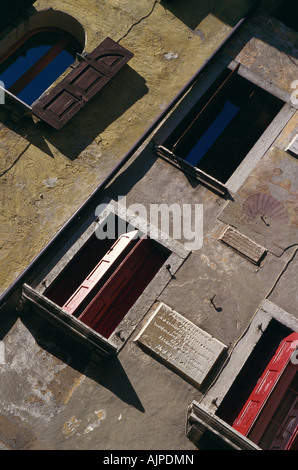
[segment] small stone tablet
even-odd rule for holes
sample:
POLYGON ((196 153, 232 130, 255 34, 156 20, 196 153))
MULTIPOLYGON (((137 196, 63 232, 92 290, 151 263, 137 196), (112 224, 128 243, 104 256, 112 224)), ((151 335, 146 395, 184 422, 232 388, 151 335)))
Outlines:
POLYGON ((156 356, 169 367, 193 383, 200 386, 204 381, 218 359, 226 348, 225 345, 164 304, 160 303, 153 316, 144 327, 136 339, 138 344, 154 356, 156 356))
POLYGON ((232 227, 228 226, 220 237, 220 241, 232 248, 240 254, 248 259, 253 263, 258 265, 263 258, 267 252, 266 248, 259 245, 232 227))

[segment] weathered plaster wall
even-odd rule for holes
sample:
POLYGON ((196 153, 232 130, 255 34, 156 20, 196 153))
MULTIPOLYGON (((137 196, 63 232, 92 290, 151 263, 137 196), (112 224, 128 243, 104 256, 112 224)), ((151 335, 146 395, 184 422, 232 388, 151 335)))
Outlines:
POLYGON ((83 0, 79 2, 39 0, 33 5, 37 12, 53 8, 71 15, 81 23, 86 33, 86 51, 91 52, 105 37, 109 36, 134 53, 134 57, 126 68, 66 128, 58 133, 30 121, 14 124, 6 120, 6 116, 1 113, 1 150, 0 195, 3 209, 1 215, 1 254, 0 289, 2 293, 54 235, 150 124, 224 38, 249 5, 249 1, 231 1, 224 9, 219 1, 203 2, 203 8, 198 14, 195 2, 190 1, 182 8, 178 5, 178 10, 164 2, 143 0, 136 2, 83 0), (237 10, 228 8, 237 4, 237 10))

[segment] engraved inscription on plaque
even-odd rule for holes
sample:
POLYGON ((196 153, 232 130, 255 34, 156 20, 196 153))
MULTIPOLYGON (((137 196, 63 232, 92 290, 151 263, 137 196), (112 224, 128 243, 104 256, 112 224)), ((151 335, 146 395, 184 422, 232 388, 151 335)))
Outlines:
POLYGON ((156 356, 169 367, 190 381, 200 386, 203 382, 226 347, 225 345, 164 304, 160 303, 153 316, 144 327, 136 339, 138 344, 154 356, 156 356))
POLYGON ((257 244, 241 233, 233 228, 228 226, 223 233, 220 238, 221 242, 229 246, 242 255, 247 258, 255 264, 259 264, 263 258, 267 251, 265 248, 257 244))

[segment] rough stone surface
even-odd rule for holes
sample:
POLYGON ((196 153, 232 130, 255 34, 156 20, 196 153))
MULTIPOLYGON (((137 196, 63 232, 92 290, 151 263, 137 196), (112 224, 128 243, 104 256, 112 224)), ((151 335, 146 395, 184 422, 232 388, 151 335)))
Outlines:
MULTIPOLYGON (((36 0, 33 12, 51 8, 63 11, 75 17, 85 29, 87 40, 85 49, 89 52, 108 35, 135 54, 123 72, 72 121, 59 134, 29 119, 13 123, 0 106, 0 184, 1 214, 0 289, 3 293, 73 214, 204 62, 243 16, 252 2, 245 0, 201 0, 199 9, 197 0, 169 1, 140 0, 136 2, 125 0, 36 0)), ((272 140, 244 184, 228 199, 222 198, 156 156, 153 141, 145 146, 122 170, 95 202, 94 207, 106 197, 127 196, 127 204, 141 203, 147 208, 152 204, 189 204, 193 210, 196 203, 204 205, 204 240, 202 248, 191 252, 171 277, 167 269, 161 273, 166 286, 148 310, 162 302, 209 335, 231 348, 243 337, 248 342, 247 329, 263 301, 268 298, 284 311, 279 320, 289 312, 297 319, 297 194, 296 181, 297 159, 285 150, 297 132, 297 112, 272 140), (257 267, 218 240, 226 224, 230 224, 253 241, 270 250, 261 266, 257 267), (244 220, 242 206, 248 198, 260 193, 271 196, 283 206, 286 212, 286 220, 266 219, 244 220)), ((192 450, 194 446, 185 435, 186 412, 191 402, 202 398, 202 392, 178 374, 142 350, 134 341, 149 319, 145 316, 116 358, 101 362, 30 309, 26 312, 17 310, 19 297, 17 292, 1 309, 0 340, 4 346, 0 370, 0 448, 16 449, 99 450, 135 449, 192 450)), ((272 86, 290 101, 292 81, 297 79, 297 34, 274 19, 258 14, 248 20, 225 48, 221 57, 226 65, 236 59, 267 86, 272 86)), ((39 263, 33 276, 41 275, 39 263)), ((211 376, 207 375, 206 386, 210 385, 211 376)))
POLYGON ((262 164, 256 167, 239 190, 233 204, 229 203, 220 216, 221 221, 237 227, 244 234, 277 255, 281 254, 287 247, 297 243, 297 237, 298 211, 297 204, 297 162, 294 157, 276 148, 271 148, 262 160, 262 164))

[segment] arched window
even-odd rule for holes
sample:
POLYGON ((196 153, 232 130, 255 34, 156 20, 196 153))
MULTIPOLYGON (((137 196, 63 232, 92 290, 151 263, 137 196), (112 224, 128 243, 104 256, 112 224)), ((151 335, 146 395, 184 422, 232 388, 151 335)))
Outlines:
POLYGON ((114 76, 133 57, 132 53, 108 37, 99 44, 92 52, 81 54, 78 62, 68 74, 55 86, 50 87, 57 79, 75 60, 77 53, 82 53, 83 45, 73 35, 58 28, 53 27, 49 28, 34 28, 8 50, 0 59, 0 92, 4 87, 10 96, 14 96, 31 107, 31 113, 58 131, 89 102, 114 76))
POLYGON ((31 31, 21 38, 0 60, 0 79, 8 91, 30 106, 35 102, 75 60, 76 54, 81 52, 81 47, 77 40, 70 34, 63 31, 57 28, 48 28, 46 29, 39 29, 31 31))
POLYGON ((276 352, 263 373, 232 426, 241 433, 257 444, 263 449, 278 450, 297 450, 298 446, 298 368, 297 361, 293 359, 293 353, 297 347, 298 341, 298 333, 292 333, 281 342, 276 352))

